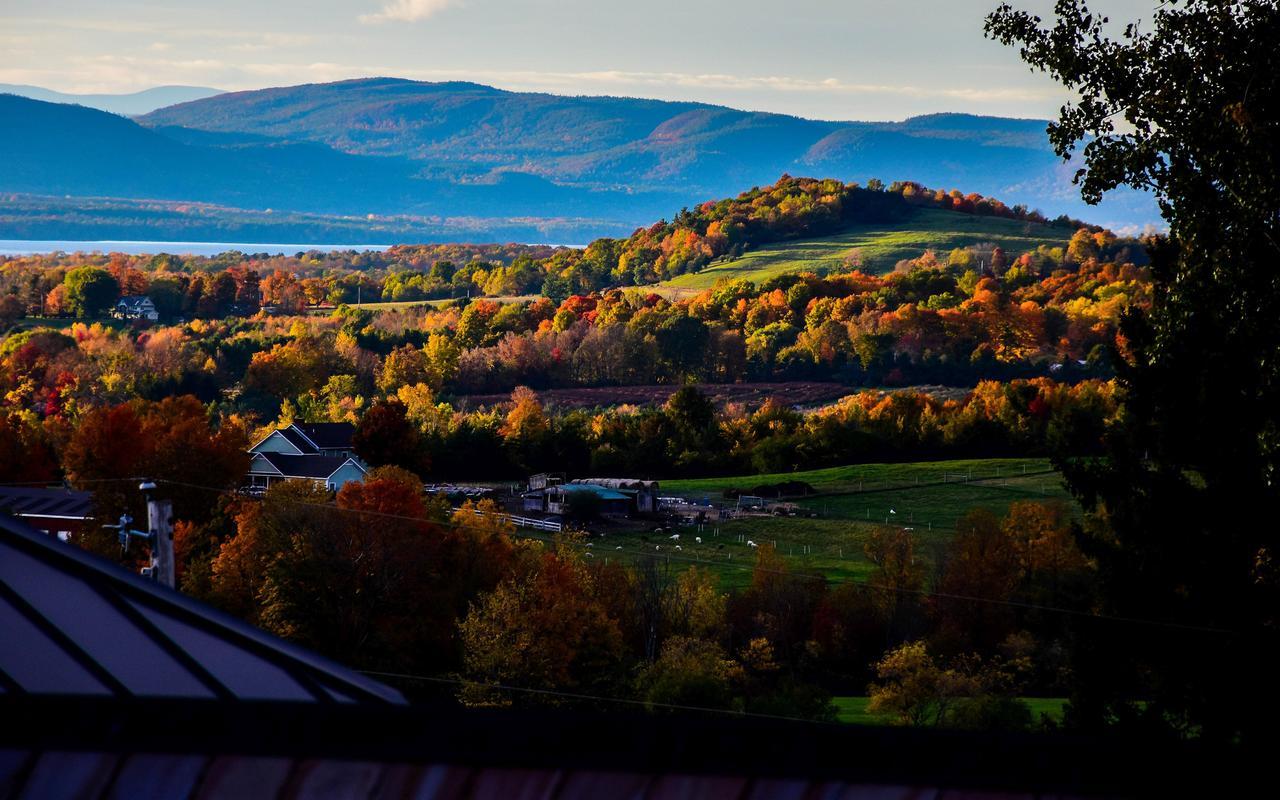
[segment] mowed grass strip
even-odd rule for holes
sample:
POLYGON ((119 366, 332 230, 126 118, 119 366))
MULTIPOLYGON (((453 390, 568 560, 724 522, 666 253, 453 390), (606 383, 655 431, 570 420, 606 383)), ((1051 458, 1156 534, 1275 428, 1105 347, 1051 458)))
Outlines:
MULTIPOLYGON (((894 724, 893 718, 888 715, 874 713, 868 710, 870 698, 866 696, 838 696, 832 698, 832 704, 837 708, 837 721, 848 724, 880 726, 894 724)), ((1056 723, 1061 723, 1067 702, 1067 698, 1024 697, 1020 698, 1031 710, 1033 724, 1038 724, 1044 716, 1056 723)))
MULTIPOLYGON (((346 305, 355 308, 377 311, 398 310, 422 306, 438 307, 453 302, 456 298, 441 298, 426 300, 398 301, 351 303, 346 305)), ((481 299, 502 304, 533 301, 542 295, 530 294, 531 295, 479 297, 472 299, 481 299)))
POLYGON ((902 488, 928 483, 944 483, 966 480, 1004 480, 1032 473, 1046 473, 1053 470, 1048 458, 995 458, 991 459, 963 459, 915 462, 858 464, 801 471, 706 478, 665 480, 661 482, 662 493, 692 498, 706 495, 719 496, 726 489, 748 489, 756 486, 797 481, 807 483, 820 493, 841 493, 902 488))
POLYGON ((810 271, 820 274, 850 270, 849 259, 856 252, 863 272, 880 274, 892 271, 899 261, 918 257, 931 248, 942 257, 955 248, 989 243, 997 245, 1013 256, 1044 245, 1065 246, 1074 231, 1062 227, 934 209, 918 209, 908 220, 891 225, 879 224, 855 226, 834 236, 763 245, 732 261, 718 261, 698 272, 682 275, 658 285, 660 289, 672 289, 679 293, 705 290, 721 280, 745 278, 758 283, 781 274, 810 271))

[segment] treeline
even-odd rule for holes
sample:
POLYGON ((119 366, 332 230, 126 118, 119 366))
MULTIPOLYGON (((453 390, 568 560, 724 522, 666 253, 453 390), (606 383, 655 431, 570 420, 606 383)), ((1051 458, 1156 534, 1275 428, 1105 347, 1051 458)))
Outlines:
MULTIPOLYGON (((1100 233, 1074 238, 1068 254, 1029 253, 1012 260, 997 276, 979 271, 967 249, 951 253, 946 264, 927 256, 909 269, 887 275, 781 275, 757 287, 739 280, 677 303, 630 290, 571 296, 558 305, 546 298, 502 304, 484 299, 434 308, 374 312, 343 307, 328 316, 263 316, 117 328, 75 322, 68 329, 36 328, 12 333, 0 343, 0 406, 42 417, 73 415, 84 409, 128 400, 191 393, 225 413, 249 414, 266 424, 286 412, 307 420, 354 420, 375 401, 420 384, 462 409, 467 393, 509 391, 520 385, 534 388, 791 380, 835 380, 854 387, 935 383, 953 385, 1044 376, 1068 382, 1108 375, 1121 310, 1148 302, 1149 283, 1144 269, 1099 260, 1116 242, 1100 233)), ((235 268, 210 275, 223 301, 234 304, 253 279, 235 268)))
POLYGON ((307 251, 288 256, 228 252, 213 256, 199 256, 62 253, 0 257, 0 319, 10 322, 24 316, 101 317, 110 311, 121 296, 146 295, 152 299, 162 321, 251 316, 267 305, 285 313, 298 313, 313 305, 350 303, 400 299, 459 296, 482 292, 469 278, 518 262, 523 265, 541 263, 559 249, 543 245, 499 244, 396 245, 384 251, 307 251), (424 291, 422 278, 443 275, 448 276, 424 291))
POLYGON ((581 249, 517 245, 400 245, 383 252, 306 252, 287 257, 225 253, 215 257, 60 254, 0 258, 0 298, 9 298, 10 314, 94 317, 109 309, 120 295, 149 294, 165 320, 251 315, 265 304, 292 314, 319 304, 440 299, 478 295, 503 296, 541 293, 556 300, 613 287, 646 285, 702 268, 716 259, 733 258, 761 244, 832 234, 854 224, 887 223, 906 218, 916 206, 1057 225, 1094 234, 1100 230, 1063 217, 1050 223, 1035 212, 978 195, 935 190, 910 182, 857 184, 784 176, 772 186, 753 189, 734 198, 708 202, 635 232, 627 239, 602 238, 581 249), (94 284, 90 292, 81 291, 85 282, 94 284))
POLYGON ((206 524, 179 524, 176 543, 182 588, 280 635, 360 669, 463 680, 404 684, 411 696, 445 695, 471 706, 583 705, 608 709, 608 699, 643 702, 658 712, 677 706, 832 720, 832 694, 871 694, 871 710, 899 723, 974 728, 1026 728, 1038 724, 1019 695, 1066 695, 1073 679, 1062 658, 1076 612, 1089 608, 1092 563, 1077 549, 1062 508, 1029 502, 1016 502, 1002 519, 981 510, 968 515, 948 547, 929 551, 907 529, 874 529, 864 549, 872 570, 864 582, 835 584, 789 566, 769 544, 760 548, 746 589, 726 594, 705 564, 604 548, 594 557, 582 538, 533 541, 518 538, 502 518, 423 501, 417 476, 395 469, 380 469, 339 492, 335 501, 306 484, 283 483, 259 500, 226 500, 206 524))
MULTIPOLYGON (((247 467, 243 453, 249 442, 292 420, 347 420, 356 423, 355 451, 370 464, 399 466, 431 479, 517 479, 542 471, 658 478, 781 472, 852 463, 982 457, 1096 453, 1117 412, 1114 385, 1089 380, 1071 386, 1046 379, 982 384, 961 399, 944 400, 914 391, 856 393, 820 410, 803 413, 773 399, 753 410, 734 405, 719 408, 696 388, 684 387, 658 408, 548 411, 531 390, 519 388, 506 407, 464 412, 436 397, 425 383, 400 387, 390 398, 369 404, 345 391, 344 378, 334 378, 318 396, 287 404, 281 419, 261 427, 242 414, 213 412, 191 395, 83 408, 68 404, 42 420, 34 414, 11 411, 0 417, 0 452, 12 456, 0 470, 0 481, 56 481, 65 479, 101 493, 98 483, 142 474, 224 489, 237 489, 247 467), (186 463, 188 455, 203 451, 202 463, 186 463), (149 452, 171 459, 151 462, 149 452)), ((123 509, 111 505, 109 519, 123 509)))
POLYGON ((0 344, 0 402, 6 410, 56 417, 126 400, 192 393, 224 412, 255 415, 265 424, 288 408, 306 419, 355 420, 372 402, 421 383, 446 400, 474 392, 505 392, 520 384, 536 388, 749 380, 832 379, 854 385, 950 383, 1049 375, 1066 381, 1107 374, 1120 310, 1147 300, 1144 270, 1090 260, 1035 280, 1024 271, 1021 258, 998 279, 961 266, 921 267, 887 276, 781 276, 757 289, 744 282, 725 285, 681 303, 627 291, 572 297, 557 306, 549 300, 503 304, 483 300, 441 308, 378 313, 343 309, 327 317, 260 317, 121 329, 76 323, 64 331, 41 327, 10 334, 0 344))
MULTIPOLYGON (((582 539, 545 544, 515 538, 504 519, 463 509, 451 518, 446 504, 421 493, 433 436, 446 454, 491 479, 506 469, 534 468, 577 452, 597 466, 626 464, 633 449, 656 474, 701 474, 746 458, 767 469, 792 469, 797 448, 808 465, 931 446, 956 452, 1056 440, 1070 453, 1085 453, 1115 412, 1110 384, 1061 385, 1042 382, 983 386, 962 402, 941 403, 915 394, 858 395, 818 414, 802 415, 773 403, 753 413, 715 410, 694 388, 681 389, 662 410, 547 416, 530 392, 519 391, 507 413, 462 414, 433 401, 426 386, 403 387, 396 402, 380 402, 363 415, 355 440, 358 451, 372 461, 420 468, 380 467, 336 495, 307 482, 278 484, 260 502, 235 494, 247 465, 248 427, 242 417, 215 415, 191 396, 89 408, 39 420, 29 413, 0 417, 0 481, 58 480, 93 490, 101 518, 140 513, 136 475, 152 477, 173 501, 181 588, 269 630, 362 669, 466 679, 456 699, 471 706, 575 702, 555 692, 640 700, 657 709, 680 705, 828 719, 831 695, 871 693, 874 708, 904 723, 979 727, 1024 727, 1034 723, 1019 694, 1063 695, 1073 680, 1062 659, 1074 617, 1042 609, 1089 610, 1092 566, 1076 545, 1063 508, 1016 502, 1004 520, 977 511, 962 520, 946 548, 923 547, 910 530, 888 526, 870 533, 863 554, 872 567, 864 583, 835 584, 790 566, 768 546, 761 547, 748 588, 726 595, 711 571, 630 551, 623 563, 590 557, 582 539)), ((76 544, 119 558, 111 532, 87 527, 76 544)), ((700 555, 691 542, 688 556, 716 564, 712 547, 700 555)))
MULTIPOLYGON (((518 388, 506 408, 463 413, 438 400, 424 384, 402 387, 392 398, 375 403, 361 415, 354 442, 357 453, 374 465, 396 465, 433 478, 518 479, 537 472, 661 477, 775 473, 852 463, 1052 454, 1058 451, 1080 456, 1096 453, 1117 409, 1113 384, 1094 381, 1068 385, 1046 379, 984 383, 960 400, 942 400, 914 391, 856 393, 819 410, 805 414, 773 399, 753 411, 738 407, 719 408, 693 386, 679 389, 661 408, 578 410, 557 414, 546 411, 532 390, 518 388)), ((344 402, 336 392, 307 416, 323 416, 324 409, 344 402)))

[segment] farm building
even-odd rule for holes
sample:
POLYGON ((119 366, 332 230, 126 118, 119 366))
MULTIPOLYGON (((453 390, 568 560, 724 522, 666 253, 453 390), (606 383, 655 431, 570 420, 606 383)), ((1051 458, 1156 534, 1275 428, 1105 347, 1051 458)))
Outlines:
POLYGON ((634 496, 602 486, 587 484, 563 484, 528 491, 521 496, 524 511, 552 515, 566 515, 581 509, 602 516, 624 517, 635 513, 634 496))
POLYGON ((531 490, 537 490, 559 485, 565 483, 567 476, 563 473, 541 473, 531 476, 528 480, 528 488, 531 490))
POLYGON ((659 506, 657 494, 658 486, 656 481, 620 479, 578 479, 564 483, 553 480, 545 480, 548 476, 541 475, 531 478, 530 489, 522 495, 522 504, 525 511, 554 515, 570 514, 579 501, 583 509, 591 508, 591 513, 607 516, 626 516, 655 513, 659 506))
POLYGON ((0 513, 6 513, 45 533, 66 540, 74 533, 78 532, 93 519, 93 498, 90 492, 58 488, 28 487, 0 487, 0 513))
POLYGON ((347 423, 297 423, 272 432, 248 450, 252 456, 247 478, 248 489, 264 490, 280 480, 296 479, 311 480, 336 491, 348 482, 361 480, 368 469, 354 453, 352 446, 353 426, 347 423))
POLYGON ((633 496, 635 503, 635 510, 639 513, 656 513, 659 509, 658 481, 648 480, 604 478, 584 478, 571 481, 570 485, 593 485, 615 490, 633 496))

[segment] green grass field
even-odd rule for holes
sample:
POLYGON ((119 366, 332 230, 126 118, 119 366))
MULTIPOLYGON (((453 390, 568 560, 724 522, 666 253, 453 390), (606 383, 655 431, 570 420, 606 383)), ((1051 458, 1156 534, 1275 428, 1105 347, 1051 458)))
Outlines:
POLYGON ((62 331, 68 331, 74 324, 81 323, 88 326, 96 324, 115 330, 124 330, 133 324, 133 320, 125 320, 109 317, 75 318, 47 317, 24 317, 16 322, 8 333, 13 333, 40 328, 50 328, 62 331))
MULTIPOLYGON (((376 311, 383 310, 398 310, 420 306, 441 306, 454 301, 448 297, 443 299, 425 300, 356 303, 348 304, 352 307, 376 311)), ((489 301, 501 303, 528 302, 536 299, 541 295, 522 295, 518 296, 496 296, 482 298, 489 301)))
MULTIPOLYGON (((841 696, 831 698, 837 709, 837 720, 842 723, 860 725, 886 725, 893 724, 892 719, 880 714, 874 714, 867 710, 871 698, 864 696, 841 696)), ((1027 704, 1031 711, 1033 723, 1038 723, 1043 715, 1056 722, 1061 722, 1067 700, 1063 698, 1053 698, 1025 697, 1021 700, 1027 704)))
POLYGON ((877 527, 887 524, 914 528, 922 558, 933 560, 952 538, 957 522, 972 509, 985 508, 1001 516, 1017 500, 1063 502, 1077 514, 1079 509, 1046 459, 983 459, 887 464, 863 464, 793 473, 663 481, 660 494, 719 504, 723 501, 723 490, 787 481, 803 481, 813 486, 817 493, 793 501, 818 513, 817 518, 757 516, 679 528, 680 539, 674 540, 663 534, 612 533, 595 547, 597 556, 630 560, 649 554, 668 559, 673 568, 694 565, 714 570, 726 590, 749 584, 755 551, 748 542, 773 544, 793 568, 821 574, 830 580, 865 580, 873 569, 862 552, 869 536, 877 527))
POLYGON ((889 273, 900 260, 918 257, 930 248, 943 257, 954 248, 993 242, 1014 255, 1034 249, 1040 245, 1065 246, 1073 232, 1066 228, 934 209, 918 209, 909 221, 892 226, 876 225, 856 226, 835 236, 761 246, 735 260, 715 262, 699 272, 682 275, 657 286, 674 294, 685 294, 708 289, 720 280, 744 278, 758 282, 780 274, 809 271, 821 274, 847 270, 846 259, 855 249, 861 257, 863 271, 871 273, 889 273))

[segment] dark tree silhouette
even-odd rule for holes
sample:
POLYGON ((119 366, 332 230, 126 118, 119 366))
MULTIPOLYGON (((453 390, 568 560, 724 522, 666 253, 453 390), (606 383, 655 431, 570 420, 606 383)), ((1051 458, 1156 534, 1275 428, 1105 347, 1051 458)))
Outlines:
POLYGON ((1158 199, 1170 233, 1150 244, 1155 295, 1150 311, 1130 310, 1121 327, 1126 346, 1115 362, 1124 393, 1125 422, 1112 432, 1106 457, 1066 465, 1073 489, 1107 521, 1106 534, 1083 543, 1099 562, 1106 612, 1198 628, 1098 624, 1079 631, 1076 665, 1080 686, 1072 705, 1076 723, 1095 725, 1135 715, 1134 697, 1145 696, 1146 718, 1214 738, 1265 737, 1274 727, 1276 701, 1268 688, 1277 663, 1276 624, 1280 620, 1275 559, 1280 540, 1280 302, 1280 173, 1280 123, 1276 117, 1280 98, 1280 6, 1274 0, 1161 2, 1150 26, 1128 25, 1119 39, 1108 37, 1108 21, 1078 0, 1059 0, 1052 24, 1004 4, 987 18, 987 34, 1003 43, 1019 45, 1023 59, 1079 94, 1048 130, 1054 146, 1064 158, 1084 142, 1078 182, 1088 202, 1120 184, 1149 188, 1158 199))

